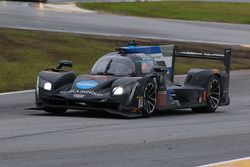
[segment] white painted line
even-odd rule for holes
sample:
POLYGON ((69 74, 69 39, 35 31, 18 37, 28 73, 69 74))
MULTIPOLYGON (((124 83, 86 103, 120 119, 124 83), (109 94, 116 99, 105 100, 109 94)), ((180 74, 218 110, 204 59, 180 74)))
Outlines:
POLYGON ((209 167, 218 165, 222 165, 227 163, 231 163, 239 161, 248 160, 250 160, 250 157, 244 157, 246 158, 232 159, 234 160, 223 161, 221 162, 208 164, 199 166, 196 167, 209 167))
POLYGON ((97 13, 94 11, 80 8, 75 5, 75 3, 71 3, 57 4, 48 4, 40 3, 37 5, 35 5, 38 9, 43 10, 49 10, 70 13, 97 13))
POLYGON ((0 96, 9 95, 18 94, 31 93, 35 92, 34 88, 33 90, 26 90, 22 91, 10 92, 0 93, 0 96))

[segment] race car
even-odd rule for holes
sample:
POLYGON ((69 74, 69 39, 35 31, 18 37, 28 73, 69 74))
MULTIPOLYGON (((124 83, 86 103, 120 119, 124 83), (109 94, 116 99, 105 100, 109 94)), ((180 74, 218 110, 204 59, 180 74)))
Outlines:
POLYGON ((230 67, 231 49, 225 49, 224 54, 204 53, 178 50, 176 46, 172 45, 150 46, 139 46, 132 42, 128 46, 117 48, 115 52, 108 53, 103 56, 94 64, 90 73, 77 76, 76 72, 71 70, 67 71, 64 67, 72 67, 72 61, 62 60, 56 68, 46 69, 40 72, 37 78, 36 93, 36 109, 55 114, 62 114, 68 109, 72 109, 93 111, 97 110, 117 114, 128 117, 150 117, 158 110, 164 110, 164 111, 176 109, 190 108, 195 112, 215 112, 218 106, 222 106, 229 105, 230 101, 229 94, 229 79, 230 67), (198 69, 196 68, 188 70, 184 85, 176 84, 174 80, 175 59, 178 57, 183 57, 205 59, 213 59, 224 62, 225 70, 221 71, 217 69, 198 69))

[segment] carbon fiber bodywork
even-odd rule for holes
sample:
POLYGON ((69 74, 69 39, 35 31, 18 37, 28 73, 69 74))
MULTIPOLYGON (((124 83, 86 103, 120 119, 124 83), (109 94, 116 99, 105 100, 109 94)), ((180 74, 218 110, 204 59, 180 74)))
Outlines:
MULTIPOLYGON (((155 85, 157 91, 156 104, 155 110, 162 110, 186 108, 201 107, 207 105, 207 94, 208 82, 211 77, 217 75, 220 79, 220 84, 222 88, 221 95, 220 105, 228 105, 230 102, 228 94, 229 71, 222 71, 211 69, 192 69, 188 72, 184 85, 179 85, 174 83, 173 80, 174 65, 172 67, 171 72, 163 70, 156 70, 155 67, 158 67, 160 63, 154 62, 152 67, 150 66, 152 72, 146 73, 142 73, 142 64, 148 59, 148 53, 134 51, 131 53, 119 51, 108 55, 114 60, 120 57, 126 57, 135 64, 135 71, 133 74, 124 76, 103 74, 89 74, 77 76, 74 71, 65 71, 58 69, 49 69, 41 71, 38 75, 36 93, 36 103, 37 109, 58 108, 88 110, 99 110, 109 112, 109 113, 132 117, 142 116, 145 97, 144 91, 147 83, 151 80, 155 85), (113 92, 118 88, 122 89, 122 93, 118 95, 113 92), (50 90, 46 90, 45 85, 46 83, 50 83, 50 90)), ((172 47, 171 55, 174 57, 175 47, 172 47)), ((174 61, 170 62, 174 64, 174 61)))
POLYGON ((37 87, 36 100, 37 107, 41 108, 50 107, 65 107, 69 109, 74 109, 103 110, 112 113, 116 113, 121 115, 132 116, 137 116, 141 114, 141 107, 138 103, 143 99, 141 99, 143 92, 143 85, 145 81, 145 78, 139 77, 117 77, 113 76, 91 75, 83 75, 76 77, 74 71, 66 72, 60 72, 59 76, 57 72, 47 71, 42 71, 39 75, 40 80, 45 78, 51 82, 54 86, 52 91, 47 91, 39 86, 37 87), (97 87, 91 89, 83 90, 77 89, 74 83, 83 80, 94 80, 98 83, 97 87), (124 93, 121 95, 112 95, 112 88, 119 86, 124 87, 124 93), (63 79, 68 78, 70 79, 66 85, 61 84, 63 79), (74 81, 69 84, 69 81, 75 77, 74 81), (52 77, 53 81, 48 79, 52 77))

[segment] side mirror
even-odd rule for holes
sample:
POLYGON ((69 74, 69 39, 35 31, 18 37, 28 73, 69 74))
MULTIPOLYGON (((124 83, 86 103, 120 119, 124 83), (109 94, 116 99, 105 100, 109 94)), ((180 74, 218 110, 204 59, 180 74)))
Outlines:
POLYGON ((156 66, 155 68, 154 66, 154 71, 157 72, 167 72, 168 71, 167 67, 161 66, 156 66))
POLYGON ((61 60, 56 68, 57 69, 61 69, 63 67, 72 67, 73 66, 73 62, 71 61, 66 60, 62 60, 62 62, 61 60))

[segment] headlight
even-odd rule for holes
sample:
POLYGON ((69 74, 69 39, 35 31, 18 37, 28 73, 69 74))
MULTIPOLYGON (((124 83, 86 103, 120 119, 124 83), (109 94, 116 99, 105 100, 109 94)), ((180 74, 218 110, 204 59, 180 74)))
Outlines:
POLYGON ((44 88, 46 90, 50 91, 52 88, 52 84, 49 82, 45 82, 44 85, 43 89, 44 88))
POLYGON ((52 84, 48 81, 38 76, 37 79, 37 93, 39 91, 39 87, 40 87, 48 91, 51 91, 52 89, 52 84))
POLYGON ((112 93, 113 91, 113 95, 122 95, 123 93, 123 88, 118 86, 118 87, 113 88, 112 93))

